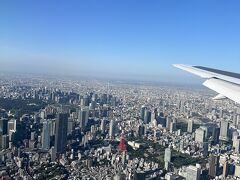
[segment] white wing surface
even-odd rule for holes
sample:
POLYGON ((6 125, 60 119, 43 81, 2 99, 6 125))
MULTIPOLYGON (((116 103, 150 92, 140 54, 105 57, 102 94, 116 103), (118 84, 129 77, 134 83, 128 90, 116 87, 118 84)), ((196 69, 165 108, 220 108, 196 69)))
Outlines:
POLYGON ((215 91, 220 94, 213 98, 214 99, 216 100, 221 99, 228 98, 238 103, 240 103, 240 74, 220 70, 201 66, 195 66, 180 64, 174 64, 174 66, 181 69, 189 72, 199 76, 203 78, 208 79, 202 84, 205 86, 215 91))

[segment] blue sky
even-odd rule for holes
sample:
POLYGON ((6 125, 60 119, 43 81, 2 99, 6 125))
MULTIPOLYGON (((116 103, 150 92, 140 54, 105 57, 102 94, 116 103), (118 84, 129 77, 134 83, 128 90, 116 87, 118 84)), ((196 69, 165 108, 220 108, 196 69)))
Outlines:
POLYGON ((172 67, 172 63, 181 63, 208 66, 238 72, 240 65, 240 1, 206 0, 195 1, 191 0, 96 0, 47 1, 17 0, 10 1, 3 0, 0 4, 0 70, 14 72, 27 72, 91 76, 124 78, 150 80, 167 80, 171 81, 192 80, 193 76, 172 67))

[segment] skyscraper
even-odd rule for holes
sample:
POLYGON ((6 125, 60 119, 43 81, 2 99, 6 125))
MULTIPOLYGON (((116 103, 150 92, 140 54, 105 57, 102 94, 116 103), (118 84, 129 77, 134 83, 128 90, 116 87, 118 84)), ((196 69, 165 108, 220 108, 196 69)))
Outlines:
POLYGON ((170 128, 169 129, 170 133, 173 133, 176 129, 176 123, 175 122, 171 122, 170 124, 170 128))
POLYGON ((220 129, 221 128, 215 127, 213 130, 212 137, 212 141, 213 145, 215 145, 219 143, 220 129))
POLYGON ((169 129, 170 129, 170 126, 172 121, 170 116, 167 116, 166 121, 166 128, 169 129))
POLYGON ((102 119, 101 121, 101 125, 100 128, 102 133, 104 133, 106 128, 106 119, 102 119))
POLYGON ((208 137, 209 131, 209 127, 205 125, 203 125, 199 127, 205 131, 205 140, 208 139, 209 135, 208 137))
POLYGON ((50 148, 50 127, 51 129, 50 124, 52 123, 48 120, 45 120, 43 123, 42 138, 42 149, 47 150, 51 149, 50 148))
POLYGON ((207 157, 208 155, 208 142, 203 142, 203 157, 207 157))
POLYGON ((151 111, 145 111, 144 119, 144 123, 147 124, 151 122, 151 111))
POLYGON ((223 119, 221 120, 220 131, 220 140, 226 141, 230 140, 228 139, 229 129, 229 122, 223 119))
POLYGON ((217 172, 219 168, 219 156, 217 155, 211 154, 209 158, 209 171, 208 173, 210 177, 215 178, 217 174, 217 172))
POLYGON ((113 118, 110 122, 109 129, 109 136, 110 138, 114 138, 116 129, 116 123, 114 119, 113 118))
POLYGON ((169 168, 171 161, 171 149, 170 148, 166 148, 165 151, 164 161, 165 163, 165 168, 168 172, 169 168))
POLYGON ((188 133, 192 133, 193 131, 193 121, 194 120, 190 119, 188 121, 188 126, 187 131, 188 133))
POLYGON ((147 107, 143 106, 142 105, 140 113, 140 117, 143 121, 144 119, 146 108, 147 107))
POLYGON ((83 130, 85 128, 88 122, 89 114, 89 108, 87 107, 82 107, 79 112, 79 116, 80 126, 83 130))
POLYGON ((59 113, 61 114, 58 114, 56 121, 56 128, 55 143, 55 147, 54 147, 56 154, 61 154, 65 153, 67 144, 67 131, 68 127, 67 129, 68 121, 68 114, 63 113, 59 113))
POLYGON ((145 126, 143 125, 139 125, 137 128, 137 134, 139 138, 140 136, 140 138, 144 135, 145 131, 145 126))
POLYGON ((51 121, 50 128, 50 136, 55 136, 56 132, 56 119, 54 119, 51 121))
POLYGON ((0 135, 4 135, 8 133, 8 119, 4 118, 1 118, 0 121, 0 135))
POLYGON ((8 121, 8 131, 11 131, 16 132, 17 128, 17 120, 16 119, 12 119, 8 121))
POLYGON ((181 140, 179 144, 179 150, 182 151, 184 150, 184 140, 181 140))
POLYGON ((180 101, 179 104, 179 108, 181 113, 184 113, 185 108, 184 104, 186 103, 184 101, 180 101))
POLYGON ((6 135, 0 135, 0 149, 7 149, 9 146, 9 136, 5 134, 6 135))
POLYGON ((156 107, 154 110, 154 119, 157 119, 158 117, 158 109, 156 107))
POLYGON ((235 153, 239 154, 240 152, 240 141, 239 136, 234 136, 232 142, 233 140, 233 147, 235 151, 235 153))
POLYGON ((84 95, 83 97, 82 104, 84 106, 89 106, 89 96, 88 95, 84 95))
POLYGON ((69 117, 68 120, 68 129, 67 134, 70 135, 71 135, 74 129, 74 122, 72 117, 69 117))
POLYGON ((195 134, 195 141, 199 143, 203 143, 205 140, 205 130, 201 128, 197 128, 199 129, 196 129, 195 134))
POLYGON ((91 102, 89 106, 90 111, 91 110, 95 110, 96 106, 96 101, 91 101, 91 102))
POLYGON ((222 107, 219 111, 219 117, 222 118, 223 118, 223 111, 222 107))
POLYGON ((200 173, 201 169, 195 166, 189 166, 189 168, 188 166, 186 171, 187 173, 186 180, 199 180, 200 178, 200 173))
POLYGON ((222 174, 223 178, 226 178, 228 176, 229 170, 229 166, 228 161, 226 158, 223 165, 223 176, 222 174))
POLYGON ((240 164, 236 164, 235 166, 235 170, 234 175, 236 177, 240 177, 240 164))

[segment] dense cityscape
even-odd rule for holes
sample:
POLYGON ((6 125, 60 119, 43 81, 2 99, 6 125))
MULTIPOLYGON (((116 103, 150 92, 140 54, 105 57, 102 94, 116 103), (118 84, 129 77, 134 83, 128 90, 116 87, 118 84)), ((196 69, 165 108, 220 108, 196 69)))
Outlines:
POLYGON ((199 0, 79 0, 0 0, 0 180, 240 180, 240 33, 240 0, 199 0))
POLYGON ((240 120, 240 107, 232 101, 227 100, 221 101, 212 101, 214 93, 200 86, 193 87, 162 84, 123 82, 125 81, 84 80, 28 75, 1 75, 0 104, 1 111, 0 128, 0 144, 1 150, 0 157, 1 179, 108 179, 120 180, 165 179, 169 180, 178 179, 194 180, 207 179, 240 179, 240 138, 239 134, 240 120))

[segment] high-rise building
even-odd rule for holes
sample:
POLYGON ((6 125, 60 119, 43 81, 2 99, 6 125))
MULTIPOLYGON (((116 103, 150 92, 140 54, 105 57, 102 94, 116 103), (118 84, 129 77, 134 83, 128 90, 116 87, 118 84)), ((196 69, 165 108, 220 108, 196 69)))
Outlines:
POLYGON ((15 131, 11 130, 8 132, 9 138, 9 140, 10 142, 14 141, 15 131))
POLYGON ((208 142, 203 142, 203 157, 207 157, 208 155, 208 142))
POLYGON ((157 114, 155 114, 155 111, 152 111, 151 114, 151 123, 152 123, 157 120, 157 114))
POLYGON ((240 178, 240 164, 236 164, 235 167, 235 169, 234 176, 240 178))
POLYGON ((147 124, 151 122, 151 111, 147 111, 146 109, 144 117, 144 123, 147 124))
POLYGON ((89 106, 90 111, 91 110, 95 110, 96 106, 96 101, 92 101, 89 106))
POLYGON ((156 107, 154 110, 154 119, 157 119, 158 117, 158 109, 156 107))
POLYGON ((237 128, 240 129, 240 114, 238 114, 237 117, 237 128))
POLYGON ((229 133, 229 122, 223 119, 221 120, 220 133, 220 140, 227 141, 230 139, 228 137, 229 133))
POLYGON ((140 113, 140 117, 143 121, 144 120, 146 108, 147 107, 143 106, 142 105, 140 113))
POLYGON ((171 149, 170 148, 166 148, 165 151, 164 161, 165 163, 165 168, 168 172, 170 166, 171 160, 171 149))
POLYGON ((208 174, 211 178, 215 178, 219 169, 219 156, 217 155, 211 154, 209 158, 209 170, 208 174))
POLYGON ((170 124, 170 128, 169 129, 170 133, 173 133, 176 129, 176 123, 175 122, 171 122, 170 124))
POLYGON ((68 114, 63 113, 59 113, 61 114, 58 114, 56 121, 56 129, 55 142, 55 146, 54 148, 57 155, 60 154, 61 154, 65 153, 67 144, 67 132, 68 118, 68 114))
POLYGON ((50 126, 50 136, 55 136, 56 132, 56 119, 52 119, 50 126))
POLYGON ((166 119, 166 128, 169 129, 170 129, 170 127, 172 120, 170 116, 167 116, 166 119))
POLYGON ((160 116, 158 118, 158 123, 162 125, 162 127, 166 127, 166 119, 163 114, 164 113, 160 113, 160 116))
POLYGON ((67 134, 70 135, 71 135, 74 129, 74 121, 72 117, 69 117, 68 120, 68 127, 67 134))
POLYGON ((226 158, 225 161, 223 165, 223 176, 222 174, 223 178, 226 178, 228 176, 229 172, 229 166, 228 161, 226 158))
POLYGON ((205 139, 208 139, 209 138, 208 133, 209 135, 209 126, 204 125, 199 127, 205 131, 205 139))
POLYGON ((205 140, 205 130, 201 128, 197 128, 199 129, 196 129, 195 134, 195 141, 199 143, 203 143, 205 140))
POLYGON ((179 150, 182 151, 184 150, 184 140, 181 140, 179 144, 179 150))
POLYGON ((223 118, 223 111, 222 107, 219 111, 219 117, 222 118, 223 118))
POLYGON ((187 167, 186 173, 187 171, 186 180, 199 180, 200 179, 201 169, 195 166, 191 166, 187 167))
POLYGON ((140 138, 141 137, 145 134, 145 126, 143 125, 139 125, 137 128, 137 134, 140 138))
POLYGON ((232 139, 232 146, 234 149, 235 153, 239 154, 240 150, 240 138, 237 132, 233 132, 232 139))
POLYGON ((99 95, 94 93, 92 96, 91 100, 93 101, 97 101, 98 97, 98 96, 99 95))
POLYGON ((11 131, 16 132, 17 128, 17 120, 16 119, 12 119, 8 121, 8 132, 11 131))
POLYGON ((0 135, 0 149, 4 149, 3 150, 8 148, 9 146, 9 136, 5 134, 6 135, 0 135))
POLYGON ((101 122, 101 124, 100 129, 102 133, 104 133, 106 129, 106 119, 102 119, 101 122))
POLYGON ((237 114, 234 114, 233 117, 233 123, 234 127, 238 128, 237 127, 238 123, 237 114))
POLYGON ((0 135, 6 135, 8 132, 8 119, 4 118, 1 118, 0 121, 0 135))
POLYGON ((215 127, 214 127, 212 135, 212 141, 213 145, 215 145, 219 143, 220 129, 221 128, 215 127))
POLYGON ((83 107, 79 112, 79 118, 80 126, 82 129, 86 129, 85 128, 88 122, 89 114, 89 108, 87 107, 83 107))
POLYGON ((179 104, 179 109, 181 113, 184 113, 185 111, 185 104, 184 106, 185 102, 184 101, 180 101, 179 104))
POLYGON ((101 98, 100 96, 100 101, 102 105, 105 104, 107 104, 107 98, 108 100, 107 94, 102 94, 101 98))
POLYGON ((116 131, 116 123, 114 119, 113 118, 110 122, 109 129, 109 136, 110 138, 114 138, 116 131))
POLYGON ((89 106, 89 96, 88 95, 84 95, 83 97, 82 104, 84 106, 89 106))
POLYGON ((50 129, 51 121, 49 120, 44 120, 43 123, 42 138, 42 149, 47 150, 51 149, 50 148, 50 129))
POLYGON ((190 133, 194 132, 193 131, 193 120, 191 119, 189 119, 188 122, 187 132, 190 133))

